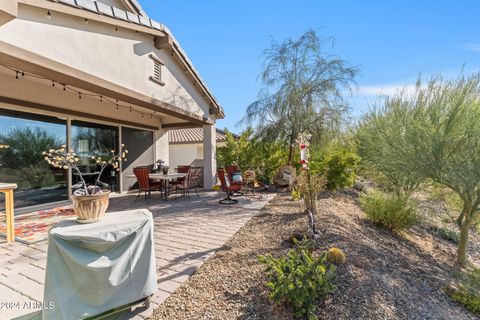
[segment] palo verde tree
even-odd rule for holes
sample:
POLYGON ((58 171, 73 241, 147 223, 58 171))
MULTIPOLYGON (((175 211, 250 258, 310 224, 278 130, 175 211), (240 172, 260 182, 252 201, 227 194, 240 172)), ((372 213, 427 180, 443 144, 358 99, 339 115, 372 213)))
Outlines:
POLYGON ((457 264, 464 266, 467 261, 467 249, 469 230, 480 211, 480 72, 467 77, 463 75, 453 80, 446 80, 439 76, 434 77, 425 83, 419 79, 412 93, 405 90, 387 99, 382 107, 378 108, 365 117, 359 131, 359 144, 364 156, 368 153, 374 159, 387 158, 381 164, 386 172, 390 171, 394 174, 406 174, 406 178, 427 179, 439 183, 453 190, 462 199, 463 207, 456 220, 460 233, 460 240, 457 250, 457 264))
POLYGON ((357 67, 351 66, 345 61, 325 51, 324 47, 333 41, 329 39, 320 39, 316 32, 312 30, 302 35, 297 41, 290 38, 281 43, 273 42, 270 48, 264 51, 265 61, 264 69, 259 76, 264 85, 256 101, 249 105, 242 122, 256 127, 256 136, 265 142, 282 141, 289 145, 289 161, 291 165, 294 148, 294 143, 299 133, 306 131, 311 132, 313 141, 321 137, 322 133, 335 131, 339 129, 341 121, 347 110, 347 105, 342 96, 342 92, 349 89, 358 71, 357 67))

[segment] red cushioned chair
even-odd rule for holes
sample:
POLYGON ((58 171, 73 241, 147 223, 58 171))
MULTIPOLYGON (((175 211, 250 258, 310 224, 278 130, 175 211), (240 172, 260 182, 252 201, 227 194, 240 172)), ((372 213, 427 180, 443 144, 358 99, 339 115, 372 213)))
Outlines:
POLYGON ((157 182, 150 179, 149 177, 150 169, 147 167, 137 167, 133 169, 133 170, 138 182, 139 190, 135 202, 139 197, 141 193, 141 192, 145 192, 145 199, 150 198, 151 196, 151 191, 160 191, 161 189, 161 182, 157 182))
POLYGON ((223 190, 227 193, 227 197, 219 201, 220 204, 233 204, 238 203, 238 200, 234 199, 231 198, 232 194, 236 192, 241 192, 242 188, 242 184, 231 184, 230 181, 228 174, 226 174, 226 171, 222 168, 218 168, 220 169, 217 169, 218 178, 220 179, 221 185, 222 190, 223 190))

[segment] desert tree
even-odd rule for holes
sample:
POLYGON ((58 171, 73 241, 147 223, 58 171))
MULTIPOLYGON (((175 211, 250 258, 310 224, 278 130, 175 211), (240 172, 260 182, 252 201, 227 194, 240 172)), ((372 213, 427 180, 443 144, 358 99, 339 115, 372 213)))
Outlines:
POLYGON ((374 110, 365 117, 360 129, 359 145, 364 157, 369 156, 371 163, 378 160, 377 166, 385 172, 400 175, 404 174, 405 179, 428 180, 444 185, 454 191, 462 199, 463 207, 456 220, 460 233, 460 240, 457 250, 457 263, 463 267, 467 262, 467 248, 470 228, 480 212, 480 72, 469 76, 462 75, 452 80, 445 80, 440 76, 436 76, 427 81, 418 80, 413 90, 404 90, 387 99, 384 105, 374 110))
POLYGON ((246 114, 240 122, 255 126, 255 133, 263 142, 282 141, 289 146, 289 152, 288 163, 292 162, 294 147, 294 142, 299 133, 307 131, 313 134, 313 140, 319 139, 323 133, 335 131, 339 129, 342 119, 348 108, 342 94, 349 90, 358 71, 358 67, 351 66, 344 60, 326 51, 325 47, 334 41, 330 39, 321 39, 314 30, 310 30, 297 39, 287 39, 281 43, 273 41, 270 48, 264 51, 265 64, 259 76, 263 84, 257 100, 252 103, 247 107, 246 114))

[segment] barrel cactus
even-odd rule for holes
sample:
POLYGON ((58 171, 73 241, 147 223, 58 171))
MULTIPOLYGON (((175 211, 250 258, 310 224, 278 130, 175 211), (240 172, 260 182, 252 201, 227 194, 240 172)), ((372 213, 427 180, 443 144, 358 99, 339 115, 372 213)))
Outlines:
POLYGON ((334 247, 328 250, 326 255, 327 259, 330 263, 338 264, 342 264, 345 263, 346 259, 346 257, 342 250, 338 248, 334 247))

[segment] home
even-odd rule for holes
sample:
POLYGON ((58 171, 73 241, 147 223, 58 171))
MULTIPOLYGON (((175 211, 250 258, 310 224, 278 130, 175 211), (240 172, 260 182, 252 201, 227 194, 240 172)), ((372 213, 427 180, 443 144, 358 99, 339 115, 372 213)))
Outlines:
MULTIPOLYGON (((169 163, 171 167, 176 167, 180 165, 188 165, 196 167, 203 167, 204 157, 204 147, 203 143, 204 139, 202 128, 182 128, 180 129, 168 130, 169 144, 170 149, 169 158, 169 163)), ((225 131, 216 128, 216 148, 225 146, 227 140, 225 131)))
POLYGON ((149 18, 136 0, 0 0, 0 143, 11 147, 0 150, 0 181, 18 183, 15 199, 16 208, 22 209, 67 200, 79 177, 74 172, 50 168, 41 155, 42 151, 58 148, 63 145, 72 150, 80 157, 79 167, 86 177, 96 175, 98 169, 89 159, 119 148, 123 144, 129 152, 126 162, 122 164, 120 171, 106 170, 100 179, 113 191, 120 192, 127 191, 133 184, 132 169, 137 166, 154 164, 157 159, 176 159, 175 148, 169 149, 169 130, 194 127, 201 137, 194 142, 203 149, 204 187, 211 188, 215 183, 215 153, 218 134, 215 128, 215 121, 224 117, 223 110, 167 27, 149 18))

